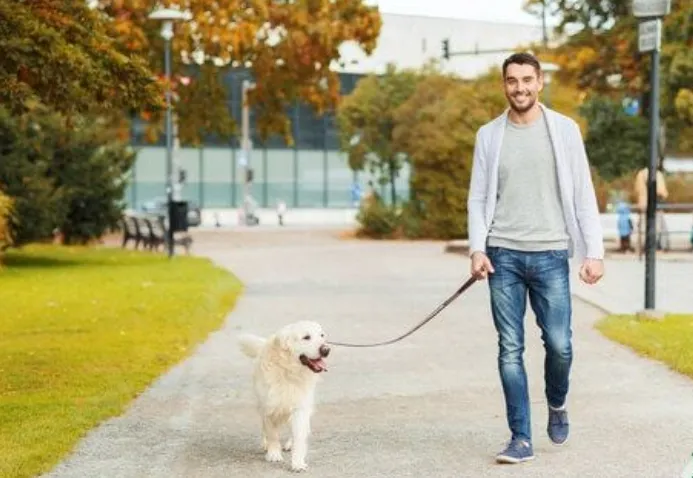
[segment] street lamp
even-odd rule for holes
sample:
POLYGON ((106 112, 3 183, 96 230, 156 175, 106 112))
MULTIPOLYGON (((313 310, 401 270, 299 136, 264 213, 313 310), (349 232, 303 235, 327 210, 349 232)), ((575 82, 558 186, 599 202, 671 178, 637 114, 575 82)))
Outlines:
POLYGON ((656 242, 656 211, 657 207, 656 184, 657 169, 660 153, 659 134, 660 136, 659 101, 660 81, 659 77, 660 63, 660 53, 662 37, 662 19, 671 11, 671 0, 632 0, 632 15, 638 19, 638 48, 640 53, 650 53, 651 60, 650 75, 650 95, 649 154, 647 192, 646 227, 645 301, 645 311, 651 311, 655 309, 655 276, 656 242))
POLYGON ((162 22, 161 35, 165 43, 165 61, 166 95, 166 177, 167 210, 168 226, 165 232, 168 251, 168 256, 171 257, 174 251, 173 234, 173 180, 172 151, 173 147, 172 136, 172 129, 173 129, 170 80, 171 74, 171 41, 174 35, 173 26, 174 21, 187 20, 191 19, 189 13, 178 10, 167 8, 159 8, 151 13, 148 18, 162 22))
POLYGON ((249 225, 249 215, 252 211, 252 205, 253 203, 251 191, 251 186, 253 179, 250 161, 251 152, 253 147, 250 132, 250 123, 249 119, 250 113, 250 109, 248 101, 248 93, 255 88, 255 83, 249 80, 243 80, 242 85, 242 125, 241 164, 244 168, 244 185, 243 208, 243 215, 246 225, 249 225))
POLYGON ((544 81, 544 86, 545 102, 548 108, 551 106, 550 97, 550 86, 552 82, 553 76, 559 69, 558 65, 551 63, 541 63, 541 68, 543 73, 544 81))

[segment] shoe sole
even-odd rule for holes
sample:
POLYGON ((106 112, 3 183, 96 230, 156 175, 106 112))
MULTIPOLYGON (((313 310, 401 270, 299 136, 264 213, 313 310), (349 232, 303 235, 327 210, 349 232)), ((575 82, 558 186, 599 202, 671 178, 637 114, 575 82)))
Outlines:
POLYGON ((528 457, 522 458, 516 458, 505 456, 500 456, 496 457, 496 462, 500 464, 517 464, 533 460, 535 459, 535 456, 528 457))
POLYGON ((548 430, 547 433, 549 440, 554 446, 559 447, 564 445, 569 442, 570 435, 568 435, 564 441, 559 443, 560 442, 555 442, 548 433, 548 430))

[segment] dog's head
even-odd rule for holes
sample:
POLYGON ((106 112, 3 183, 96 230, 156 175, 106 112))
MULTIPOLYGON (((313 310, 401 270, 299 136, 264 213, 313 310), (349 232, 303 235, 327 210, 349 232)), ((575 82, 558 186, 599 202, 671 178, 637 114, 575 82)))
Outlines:
POLYGON ((324 359, 329 355, 330 349, 326 342, 325 334, 322 328, 318 323, 310 321, 300 321, 286 326, 277 334, 277 339, 283 348, 289 351, 298 362, 315 373, 319 373, 328 370, 324 359))

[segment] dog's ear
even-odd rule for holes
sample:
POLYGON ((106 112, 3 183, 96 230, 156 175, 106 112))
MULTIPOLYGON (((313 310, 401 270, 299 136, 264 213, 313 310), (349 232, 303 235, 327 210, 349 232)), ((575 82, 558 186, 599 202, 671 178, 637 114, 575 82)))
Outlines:
POLYGON ((287 338, 284 334, 278 334, 273 336, 270 343, 272 347, 278 350, 289 350, 290 348, 287 338))

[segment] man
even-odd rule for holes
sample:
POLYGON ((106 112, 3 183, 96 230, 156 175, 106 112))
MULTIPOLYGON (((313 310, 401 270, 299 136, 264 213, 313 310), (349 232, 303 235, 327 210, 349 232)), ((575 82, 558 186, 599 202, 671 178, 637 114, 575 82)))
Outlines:
POLYGON ((508 57, 502 67, 504 88, 509 107, 503 114, 479 129, 476 139, 468 205, 469 236, 472 274, 479 279, 489 279, 492 315, 499 339, 498 364, 511 436, 510 444, 495 458, 502 463, 517 463, 533 459, 529 395, 523 359, 524 343, 524 319, 528 298, 541 330, 545 349, 545 393, 548 404, 548 436, 554 444, 561 445, 568 439, 569 425, 566 402, 572 361, 571 328, 572 305, 569 283, 569 258, 576 256, 582 259, 579 276, 586 284, 595 284, 603 275, 603 240, 597 203, 581 133, 576 122, 539 103, 538 96, 543 87, 543 74, 536 58, 529 54, 521 53, 508 57))

